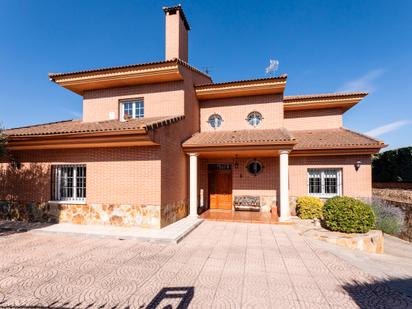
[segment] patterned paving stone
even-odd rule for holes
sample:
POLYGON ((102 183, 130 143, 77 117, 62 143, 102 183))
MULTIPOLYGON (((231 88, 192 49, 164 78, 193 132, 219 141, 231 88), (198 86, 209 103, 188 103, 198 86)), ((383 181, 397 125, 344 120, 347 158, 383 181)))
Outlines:
MULTIPOLYGON (((206 221, 177 245, 166 245, 124 240, 104 239, 52 234, 26 233, 0 235, 0 308, 117 308, 176 308, 181 301, 191 308, 412 308, 412 300, 383 282, 379 281, 327 251, 313 247, 310 242, 298 235, 292 227, 260 224, 206 221)), ((412 280, 412 278, 397 278, 401 280, 412 280)))

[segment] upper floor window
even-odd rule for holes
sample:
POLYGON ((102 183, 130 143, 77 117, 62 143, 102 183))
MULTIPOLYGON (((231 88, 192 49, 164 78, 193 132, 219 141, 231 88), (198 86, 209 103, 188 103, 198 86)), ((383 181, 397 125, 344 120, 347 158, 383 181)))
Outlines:
POLYGON ((144 103, 143 99, 135 99, 137 100, 132 100, 122 101, 121 104, 121 112, 122 118, 123 120, 127 120, 137 118, 143 118, 144 116, 144 103))
POLYGON ((323 197, 332 197, 337 195, 341 195, 342 191, 341 170, 339 169, 308 169, 308 191, 309 195, 313 195, 323 197))
POLYGON ((84 201, 86 197, 86 165, 58 165, 52 166, 52 170, 53 194, 52 199, 58 201, 84 201))
POLYGON ((210 116, 208 120, 209 125, 213 128, 217 128, 221 126, 222 122, 223 121, 221 116, 220 115, 215 113, 210 116))
POLYGON ((247 120, 250 125, 255 127, 255 126, 259 125, 263 118, 261 114, 259 112, 255 111, 249 113, 246 120, 247 120))

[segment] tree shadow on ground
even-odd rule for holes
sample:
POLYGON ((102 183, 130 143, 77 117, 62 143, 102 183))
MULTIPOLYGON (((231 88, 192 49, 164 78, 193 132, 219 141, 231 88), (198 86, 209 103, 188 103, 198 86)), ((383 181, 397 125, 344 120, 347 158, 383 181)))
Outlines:
POLYGON ((377 280, 369 282, 354 282, 343 286, 344 289, 357 304, 361 308, 395 308, 399 309, 404 308, 412 308, 412 278, 390 278, 392 279, 381 280, 377 280))
MULTIPOLYGON (((168 287, 162 288, 154 298, 147 304, 142 304, 138 309, 187 309, 189 306, 194 296, 194 286, 189 287, 168 287)), ((30 308, 37 309, 92 309, 90 308, 104 309, 108 308, 113 309, 130 309, 129 305, 112 304, 104 303, 83 303, 81 302, 75 303, 67 301, 54 301, 48 304, 28 305, 16 305, 10 304, 6 298, 0 301, 0 308, 26 309, 30 308)))
POLYGON ((35 163, 25 164, 26 165, 4 164, 0 164, 0 236, 6 236, 15 233, 25 232, 34 229, 41 228, 53 223, 57 223, 61 211, 56 206, 52 209, 48 203, 51 194, 50 181, 50 167, 35 163))
POLYGON ((6 221, 0 221, 0 237, 3 236, 8 236, 14 234, 23 233, 36 229, 38 229, 46 227, 50 225, 52 225, 52 223, 35 222, 13 221, 8 221, 4 220, 6 221))

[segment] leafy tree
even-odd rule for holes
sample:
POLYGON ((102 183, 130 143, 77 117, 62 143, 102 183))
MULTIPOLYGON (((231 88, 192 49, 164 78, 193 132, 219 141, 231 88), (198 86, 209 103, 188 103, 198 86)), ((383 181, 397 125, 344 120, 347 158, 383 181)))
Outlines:
POLYGON ((0 157, 1 159, 4 155, 5 157, 6 151, 6 137, 4 133, 4 131, 0 126, 0 157))
POLYGON ((373 182, 412 182, 412 147, 404 147, 406 148, 401 148, 384 152, 375 156, 374 157, 372 162, 373 174, 373 182))

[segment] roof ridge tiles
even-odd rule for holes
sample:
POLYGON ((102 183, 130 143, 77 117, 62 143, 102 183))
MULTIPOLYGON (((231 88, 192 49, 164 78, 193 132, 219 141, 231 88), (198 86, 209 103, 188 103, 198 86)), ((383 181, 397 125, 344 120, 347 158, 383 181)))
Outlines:
POLYGON ((207 74, 194 67, 188 63, 178 58, 173 58, 173 59, 141 63, 124 65, 107 67, 84 70, 66 72, 58 73, 49 73, 48 75, 51 80, 55 82, 55 78, 72 75, 83 74, 88 74, 102 72, 110 70, 126 69, 129 68, 163 64, 174 63, 180 64, 190 69, 191 70, 204 75, 211 79, 210 75, 207 74))
POLYGON ((38 126, 51 125, 60 123, 71 122, 80 122, 80 120, 78 119, 67 119, 69 120, 64 120, 49 122, 38 124, 24 126, 18 127, 6 128, 5 131, 10 130, 14 130, 27 128, 40 127, 38 126))
POLYGON ((197 88, 211 86, 218 86, 227 84, 231 84, 247 82, 264 81, 276 80, 283 79, 287 79, 288 75, 287 74, 283 74, 278 76, 272 77, 268 77, 251 79, 247 79, 230 81, 215 83, 211 83, 199 84, 195 86, 197 88))

